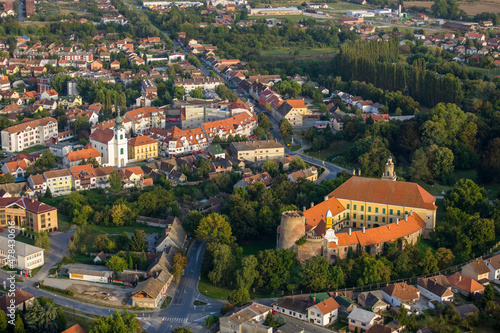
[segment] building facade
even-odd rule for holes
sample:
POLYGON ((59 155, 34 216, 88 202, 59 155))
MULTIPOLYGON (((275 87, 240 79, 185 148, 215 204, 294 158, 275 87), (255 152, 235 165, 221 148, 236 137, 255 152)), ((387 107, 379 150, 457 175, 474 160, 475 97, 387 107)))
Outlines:
POLYGON ((43 145, 53 139, 57 139, 58 133, 57 120, 54 118, 49 117, 38 119, 12 126, 1 131, 2 144, 2 148, 4 151, 11 152, 21 151, 27 148, 38 145, 43 145))
POLYGON ((33 199, 30 199, 26 197, 11 197, 9 198, 0 198, 0 227, 6 228, 9 224, 9 222, 13 221, 15 227, 24 227, 34 232, 39 233, 43 231, 51 232, 58 229, 57 209, 53 207, 33 199))
MULTIPOLYGON (((13 266, 18 269, 25 271, 31 271, 31 270, 44 265, 44 249, 33 246, 22 242, 16 241, 14 244, 14 257, 13 266)), ((0 257, 7 257, 11 251, 8 249, 13 250, 9 246, 8 238, 0 236, 0 257)))
POLYGON ((128 141, 128 156, 129 160, 141 161, 146 160, 152 158, 158 158, 158 141, 148 137, 144 136, 139 136, 132 139, 128 141))

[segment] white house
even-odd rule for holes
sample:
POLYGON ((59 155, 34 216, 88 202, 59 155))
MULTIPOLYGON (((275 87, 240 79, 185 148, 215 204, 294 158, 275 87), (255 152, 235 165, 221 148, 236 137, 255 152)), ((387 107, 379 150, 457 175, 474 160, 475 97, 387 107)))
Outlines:
POLYGON ((412 285, 409 285, 405 282, 394 284, 384 287, 381 291, 385 301, 386 301, 392 306, 399 306, 403 303, 407 305, 415 302, 420 299, 420 292, 417 288, 412 285))
POLYGON ((17 241, 14 242, 14 248, 12 249, 10 245, 9 239, 6 237, 0 236, 0 257, 7 257, 11 251, 14 250, 14 257, 13 266, 18 269, 31 271, 31 270, 44 265, 44 249, 24 243, 17 241))
POLYGON ((375 324, 383 323, 383 318, 379 315, 369 311, 358 308, 354 308, 351 312, 348 317, 348 324, 349 330, 353 331, 357 328, 358 330, 367 331, 375 324))
POLYGON ((73 279, 78 280, 93 282, 108 283, 109 279, 112 275, 112 271, 91 270, 72 268, 68 269, 69 279, 73 279))
POLYGON ((309 321, 321 326, 326 326, 336 322, 337 321, 339 305, 332 296, 327 299, 312 306, 307 309, 308 313, 308 317, 309 321))
POLYGON ((417 287, 420 291, 422 295, 432 300, 436 300, 442 303, 446 301, 452 301, 454 296, 447 278, 443 275, 438 275, 433 277, 427 278, 423 278, 418 280, 417 287))
POLYGON ((491 280, 500 280, 500 254, 497 255, 492 257, 488 259, 484 260, 486 264, 490 271, 489 278, 491 280))

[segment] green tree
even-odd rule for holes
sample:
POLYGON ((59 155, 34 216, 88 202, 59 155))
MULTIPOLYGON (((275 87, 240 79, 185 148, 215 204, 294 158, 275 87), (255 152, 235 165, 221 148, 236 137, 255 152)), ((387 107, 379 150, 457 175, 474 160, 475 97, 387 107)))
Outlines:
POLYGON ((427 274, 435 272, 439 270, 438 263, 438 261, 433 253, 431 249, 427 249, 424 256, 421 261, 420 264, 421 269, 423 274, 427 274))
POLYGON ((484 307, 489 301, 493 301, 495 298, 495 292, 492 286, 490 284, 486 286, 483 294, 481 298, 481 303, 484 307))
POLYGON ((414 313, 413 312, 409 318, 407 328, 411 331, 416 331, 418 327, 417 318, 416 314, 414 313))
POLYGON ((191 236, 194 236, 197 229, 203 217, 203 216, 199 211, 195 210, 191 210, 184 218, 182 221, 183 227, 187 234, 191 236))
POLYGON ((128 265, 124 258, 114 255, 106 262, 106 267, 112 270, 117 272, 121 272, 129 267, 128 266, 128 265))
POLYGON ((78 224, 82 224, 87 221, 90 220, 90 216, 94 213, 94 211, 90 205, 86 205, 79 209, 74 211, 73 214, 73 223, 78 224))
POLYGON ((226 218, 217 213, 212 213, 205 217, 202 218, 196 231, 196 234, 199 239, 206 240, 210 242, 220 243, 225 244, 230 244, 235 241, 230 225, 226 218))
POLYGON ((408 316, 408 312, 406 308, 404 306, 400 306, 399 311, 397 317, 398 322, 403 326, 407 326, 409 322, 408 316))
POLYGON ((236 267, 236 258, 230 246, 225 244, 220 244, 213 252, 213 268, 208 274, 208 278, 214 285, 218 286, 225 285, 229 285, 233 281, 233 277, 236 267))
POLYGON ((278 172, 278 168, 276 164, 273 160, 266 160, 263 164, 262 166, 262 170, 267 172, 272 176, 276 176, 278 172))
POLYGON ((57 325, 57 308, 53 302, 49 302, 42 306, 37 298, 35 299, 32 304, 29 308, 25 316, 25 323, 29 330, 35 332, 52 332, 56 333, 60 331, 57 325))
POLYGON ((14 324, 13 333, 25 333, 25 329, 23 321, 20 316, 21 315, 17 314, 16 317, 15 323, 14 324))
POLYGON ((454 186, 453 189, 446 193, 443 203, 445 207, 455 207, 469 214, 473 214, 476 212, 485 212, 488 208, 488 197, 485 189, 478 186, 473 180, 461 178, 454 186))
POLYGON ((439 269, 443 269, 450 266, 453 262, 455 258, 452 251, 449 249, 441 247, 442 248, 438 248, 435 254, 435 256, 438 262, 438 265, 439 269))
POLYGON ((240 306, 250 301, 250 296, 248 290, 244 288, 237 288, 239 289, 233 291, 228 297, 228 301, 233 304, 240 306))
MULTIPOLYGON (((171 332, 174 333, 193 333, 191 329, 183 327, 177 327, 171 332)), ((91 331, 90 333, 92 333, 91 331)))
POLYGON ((59 331, 63 331, 66 330, 67 323, 65 315, 63 310, 62 307, 58 306, 57 309, 57 318, 56 320, 59 331))
POLYGON ((94 248, 99 251, 103 251, 107 252, 109 249, 110 242, 111 242, 106 234, 99 234, 95 239, 93 245, 94 248))
POLYGON ((112 192, 117 192, 121 190, 122 190, 122 184, 121 179, 119 173, 115 170, 113 170, 110 175, 109 178, 109 187, 112 192))
POLYGON ((323 290, 327 289, 329 282, 329 266, 328 261, 325 257, 317 255, 311 258, 306 261, 305 265, 302 266, 302 277, 303 275, 302 283, 308 290, 313 291, 323 290))
POLYGON ((199 89, 194 89, 190 91, 190 96, 194 98, 200 99, 204 99, 205 97, 203 93, 201 88, 197 88, 199 89))
POLYGON ((303 159, 299 156, 297 157, 295 157, 290 164, 290 166, 292 169, 293 170, 299 170, 307 168, 307 165, 303 159))
POLYGON ((292 136, 293 132, 292 131, 292 126, 289 121, 285 118, 283 118, 280 122, 279 130, 279 134, 283 137, 287 138, 292 136))
POLYGON ((131 210, 128 206, 123 203, 119 203, 112 206, 110 212, 113 224, 116 226, 121 226, 125 224, 126 219, 130 219, 131 210))
POLYGON ((382 282, 386 282, 390 281, 391 272, 391 268, 385 265, 383 261, 371 256, 367 254, 363 254, 361 260, 363 265, 363 269, 362 278, 358 281, 358 285, 369 285, 382 282))
POLYGON ((440 147, 436 152, 435 159, 433 163, 432 168, 433 175, 437 178, 441 179, 445 179, 450 176, 454 172, 454 167, 453 163, 454 157, 453 152, 448 148, 444 147, 440 147))
POLYGON ((56 165, 56 158, 50 150, 49 149, 45 151, 44 152, 40 157, 35 163, 36 166, 40 166, 49 169, 53 169, 56 165))
POLYGON ((264 322, 264 325, 267 326, 272 327, 276 327, 276 323, 274 317, 271 312, 268 312, 268 313, 264 322))
POLYGON ((142 251, 146 251, 147 249, 147 243, 145 234, 144 230, 136 229, 135 228, 134 233, 134 234, 131 239, 130 244, 130 250, 138 252, 142 251))
POLYGON ((44 195, 44 197, 49 199, 52 198, 52 194, 50 189, 48 186, 44 195))
POLYGON ((429 178, 428 158, 424 150, 420 148, 416 150, 413 156, 411 166, 410 173, 410 177, 413 181, 426 180, 429 178))
POLYGON ((182 253, 178 252, 174 255, 172 267, 172 274, 175 280, 178 281, 180 277, 184 274, 184 271, 188 264, 188 257, 184 256, 182 253))
POLYGON ((8 323, 7 317, 4 311, 2 310, 0 310, 0 333, 1 331, 3 333, 7 331, 8 323))
POLYGON ((89 333, 114 333, 118 332, 123 333, 141 333, 141 328, 138 321, 136 319, 136 315, 124 309, 123 313, 118 312, 120 311, 115 311, 113 315, 106 317, 100 317, 94 320, 94 325, 90 328, 89 333))
POLYGON ((239 288, 243 288, 249 290, 252 286, 258 274, 257 269, 258 261, 256 257, 252 255, 248 255, 242 259, 242 268, 238 271, 237 276, 237 284, 239 288))
POLYGON ((35 243, 34 245, 38 247, 42 248, 46 250, 50 247, 50 241, 48 233, 45 231, 41 231, 36 238, 35 243))

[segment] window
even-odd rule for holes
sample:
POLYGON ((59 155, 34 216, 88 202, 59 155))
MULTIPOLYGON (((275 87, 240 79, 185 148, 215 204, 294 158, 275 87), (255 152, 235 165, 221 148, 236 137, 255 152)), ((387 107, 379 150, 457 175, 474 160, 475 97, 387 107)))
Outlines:
POLYGON ((393 209, 390 209, 390 215, 393 215, 393 209))
POLYGON ((408 211, 405 211, 405 214, 408 215, 408 211))
POLYGON ((351 218, 350 217, 350 213, 347 213, 347 219, 351 218))
POLYGON ((375 222, 378 222, 378 216, 375 216, 375 222))
POLYGON ((386 218, 384 217, 382 217, 382 222, 385 222, 386 220, 386 218))
POLYGON ((354 219, 356 219, 356 213, 354 213, 353 216, 354 219))
POLYGON ((120 150, 120 154, 123 155, 124 153, 124 151, 122 147, 120 150))
POLYGON ((375 209, 375 213, 378 213, 379 212, 379 208, 377 206, 375 209))
POLYGON ((359 218, 364 219, 364 215, 360 215, 362 216, 359 218))
POLYGON ((347 209, 350 209, 350 204, 347 204, 347 209))
POLYGON ((399 209, 397 212, 398 217, 399 216, 400 216, 401 211, 399 209))
POLYGON ((357 205, 354 205, 354 208, 352 209, 357 210, 357 205))
POLYGON ((368 215, 368 221, 371 221, 371 215, 368 215))
POLYGON ((368 212, 371 212, 371 206, 368 207, 368 212))
POLYGON ((393 222, 393 218, 390 218, 389 221, 391 224, 393 222))
POLYGON ((124 139, 123 138, 123 134, 120 135, 120 140, 124 139))

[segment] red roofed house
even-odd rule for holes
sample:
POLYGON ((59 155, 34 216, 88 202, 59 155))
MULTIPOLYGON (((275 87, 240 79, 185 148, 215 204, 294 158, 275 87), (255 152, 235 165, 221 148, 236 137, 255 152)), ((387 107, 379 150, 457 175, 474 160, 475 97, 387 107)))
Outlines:
POLYGON ((458 272, 448 277, 448 282, 452 285, 452 289, 457 289, 462 295, 467 296, 471 293, 475 294, 476 293, 483 293, 485 288, 485 287, 475 280, 462 274, 458 272))
POLYGON ((399 306, 403 304, 406 305, 405 307, 409 308, 409 304, 413 304, 420 299, 420 290, 410 284, 410 285, 405 282, 401 282, 384 287, 381 291, 385 301, 389 303, 392 306, 399 306))
POLYGON ((101 161, 101 156, 99 152, 94 148, 90 148, 88 149, 84 149, 82 150, 69 152, 63 159, 63 163, 65 167, 70 168, 68 167, 73 167, 78 165, 83 161, 92 158, 96 159, 96 160, 100 165, 101 161))
POLYGON ((15 161, 7 162, 3 165, 1 169, 2 173, 6 174, 9 173, 13 175, 15 179, 16 178, 24 177, 28 166, 25 160, 18 160, 20 161, 15 161))
POLYGON ((81 165, 75 166, 70 168, 70 171, 73 177, 73 188, 78 191, 79 190, 85 190, 93 188, 96 188, 96 174, 94 169, 91 164, 81 165))
POLYGON ((4 215, 5 219, 0 220, 0 227, 7 228, 7 221, 13 221, 16 227, 23 226, 30 230, 38 233, 42 231, 52 232, 58 229, 57 209, 53 207, 33 199, 30 199, 26 197, 10 197, 8 198, 0 198, 0 214, 4 215))
POLYGON ((332 296, 327 299, 312 306, 307 309, 309 321, 321 326, 326 326, 334 323, 337 321, 339 305, 332 296))
POLYGON ((76 324, 74 325, 62 332, 63 333, 86 333, 84 329, 78 324, 76 324))
POLYGON ((133 167, 122 169, 119 170, 120 175, 125 184, 124 183, 124 188, 130 188, 128 187, 138 186, 142 185, 143 175, 144 177, 144 172, 141 167, 137 166, 138 167, 133 167))
POLYGON ((158 141, 146 136, 141 136, 132 138, 128 142, 128 156, 129 160, 140 161, 158 157, 158 141))
POLYGON ((58 94, 54 89, 51 89, 44 92, 40 95, 40 99, 58 100, 59 95, 58 94))

